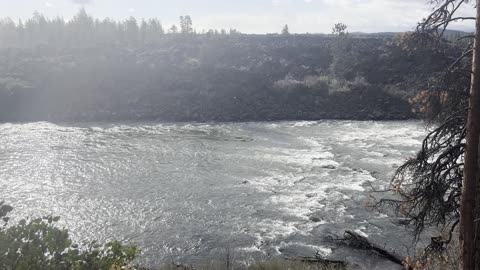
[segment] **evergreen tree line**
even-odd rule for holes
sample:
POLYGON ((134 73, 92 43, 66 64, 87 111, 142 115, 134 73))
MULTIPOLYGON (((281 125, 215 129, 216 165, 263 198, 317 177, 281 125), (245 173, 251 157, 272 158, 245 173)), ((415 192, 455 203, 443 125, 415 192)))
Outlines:
MULTIPOLYGON (((80 9, 78 13, 70 20, 59 17, 51 19, 35 11, 32 17, 25 21, 20 20, 16 22, 9 18, 0 19, 0 46, 4 48, 13 47, 19 48, 26 47, 32 47, 43 45, 62 47, 77 47, 107 44, 126 44, 132 46, 145 45, 159 43, 167 34, 175 34, 192 35, 199 34, 193 26, 192 18, 188 15, 180 16, 179 21, 179 26, 173 25, 167 28, 157 18, 137 20, 136 18, 131 17, 123 21, 117 21, 107 18, 102 20, 93 18, 84 9, 80 9)), ((231 35, 240 34, 236 29, 224 30, 209 29, 208 31, 202 30, 201 34, 212 35, 231 35)))

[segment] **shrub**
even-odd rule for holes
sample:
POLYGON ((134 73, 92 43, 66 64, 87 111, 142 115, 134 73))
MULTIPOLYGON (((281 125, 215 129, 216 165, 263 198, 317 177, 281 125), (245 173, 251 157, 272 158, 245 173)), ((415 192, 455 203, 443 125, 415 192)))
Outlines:
POLYGON ((5 225, 0 228, 0 269, 11 270, 21 270, 25 269, 34 270, 89 270, 94 269, 105 270, 118 269, 132 267, 134 259, 140 254, 140 249, 134 246, 125 246, 117 241, 110 242, 102 246, 98 244, 94 241, 81 248, 70 239, 68 230, 60 229, 55 226, 59 219, 58 217, 47 216, 47 217, 29 220, 24 219, 13 225, 7 225, 8 220, 7 215, 13 209, 0 201, 0 217, 5 221, 5 225))

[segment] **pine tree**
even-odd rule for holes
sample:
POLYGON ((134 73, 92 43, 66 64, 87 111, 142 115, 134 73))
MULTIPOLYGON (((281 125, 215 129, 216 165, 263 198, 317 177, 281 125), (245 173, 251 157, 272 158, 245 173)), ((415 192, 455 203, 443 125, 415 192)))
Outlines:
POLYGON ((170 29, 170 33, 175 34, 179 33, 178 32, 178 28, 175 24, 173 25, 172 25, 170 29))
POLYGON ((193 32, 193 25, 191 17, 188 15, 184 16, 180 16, 180 30, 182 34, 192 34, 193 32))
POLYGON ((286 24, 282 30, 282 35, 289 35, 290 34, 288 25, 286 24))

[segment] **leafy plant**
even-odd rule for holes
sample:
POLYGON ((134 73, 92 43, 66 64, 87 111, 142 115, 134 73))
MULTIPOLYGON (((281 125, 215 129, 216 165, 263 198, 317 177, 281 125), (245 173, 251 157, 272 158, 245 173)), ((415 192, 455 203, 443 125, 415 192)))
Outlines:
POLYGON ((6 215, 14 209, 2 202, 0 204, 0 217, 5 221, 5 225, 0 228, 0 269, 11 270, 22 270, 26 269, 33 270, 68 270, 88 270, 95 269, 104 270, 133 268, 133 262, 142 251, 134 246, 125 246, 121 243, 117 241, 110 242, 100 246, 96 241, 90 243, 84 247, 80 247, 71 240, 67 229, 60 229, 55 225, 59 221, 59 217, 48 216, 41 218, 29 220, 23 219, 13 226, 7 225, 8 219, 6 215))

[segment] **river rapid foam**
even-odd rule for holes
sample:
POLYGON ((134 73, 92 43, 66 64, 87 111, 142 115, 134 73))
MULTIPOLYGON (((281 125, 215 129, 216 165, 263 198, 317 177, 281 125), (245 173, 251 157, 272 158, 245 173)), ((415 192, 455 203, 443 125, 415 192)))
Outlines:
POLYGON ((61 216, 61 225, 69 229, 75 239, 89 240, 93 239, 108 240, 113 238, 138 244, 146 252, 141 262, 151 265, 174 261, 193 263, 221 255, 226 249, 231 250, 244 260, 274 255, 287 256, 312 256, 318 254, 357 263, 365 269, 387 269, 391 266, 386 262, 359 252, 337 248, 326 242, 323 237, 350 229, 375 241, 399 250, 412 244, 405 231, 393 225, 388 215, 368 211, 365 207, 372 186, 379 188, 386 187, 395 168, 419 149, 425 130, 420 122, 383 122, 322 121, 318 122, 298 122, 199 124, 155 124, 151 123, 62 125, 48 123, 0 124, 0 198, 15 207, 14 219, 30 216, 34 217, 51 214, 61 216))

